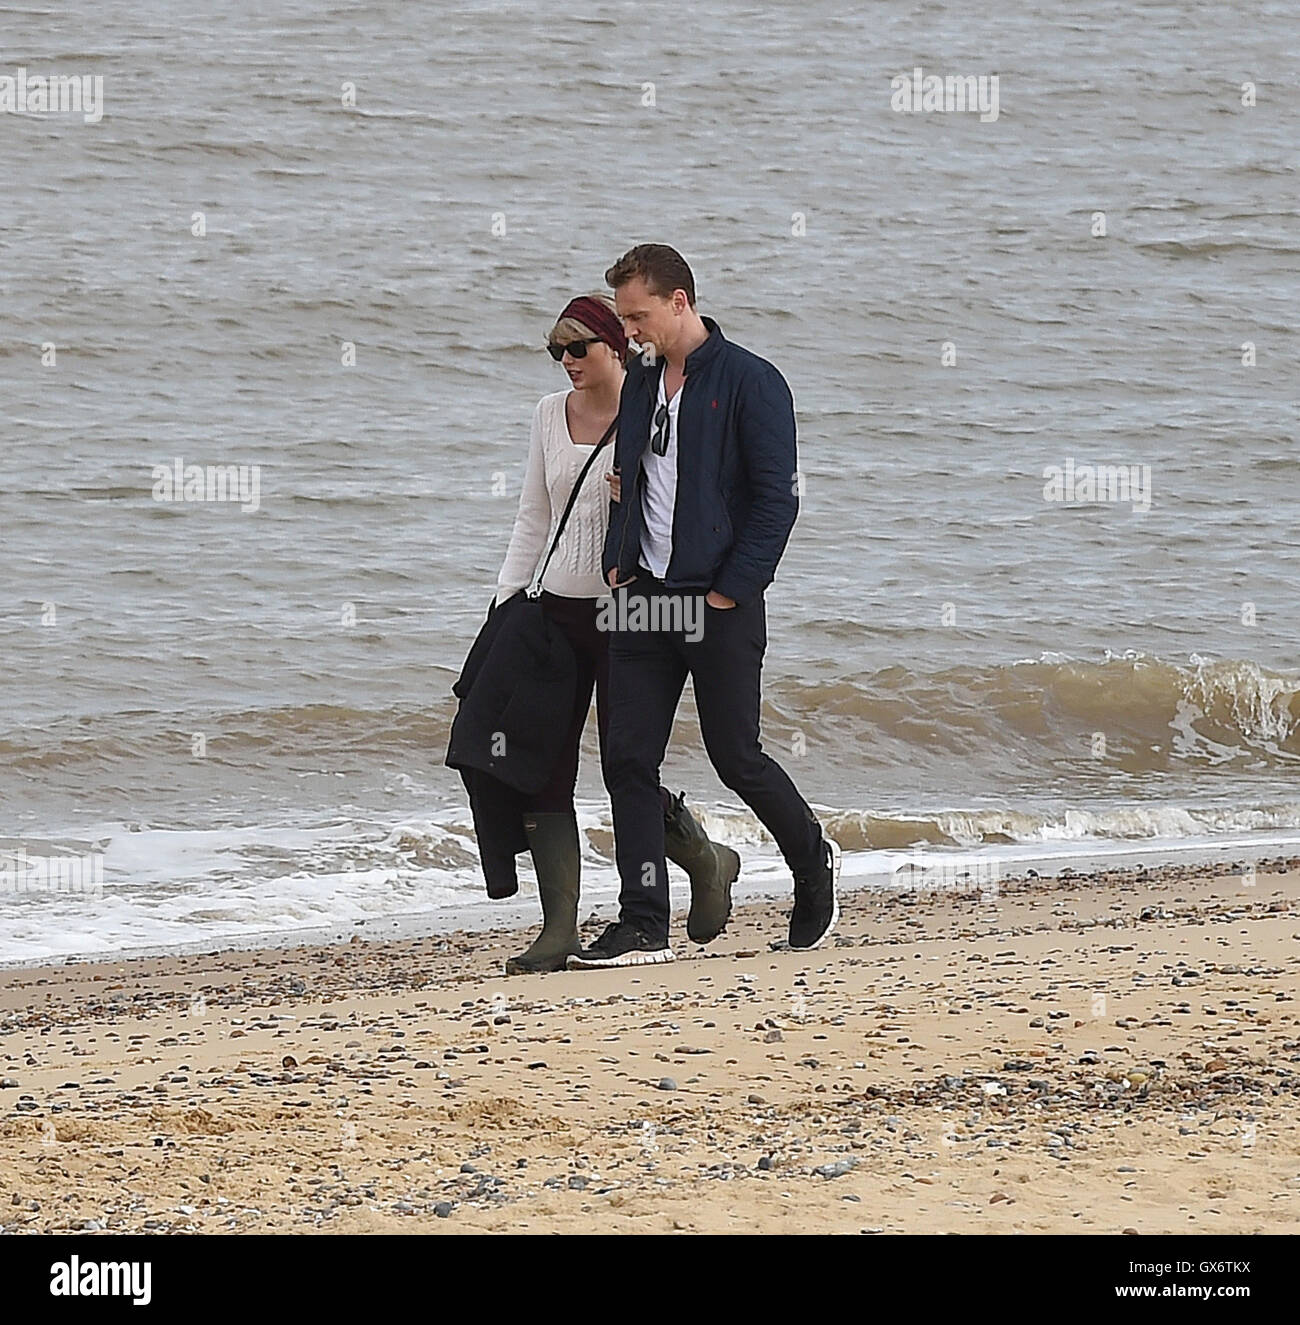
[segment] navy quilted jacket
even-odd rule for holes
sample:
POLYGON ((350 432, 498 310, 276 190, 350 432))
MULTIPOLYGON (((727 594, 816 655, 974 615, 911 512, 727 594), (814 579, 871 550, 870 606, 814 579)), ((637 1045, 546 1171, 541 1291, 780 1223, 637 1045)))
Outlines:
MULTIPOLYGON (((715 591, 744 604, 761 594, 773 578, 798 513, 796 429, 792 396, 783 376, 771 363, 727 340, 713 318, 702 318, 710 337, 687 357, 678 418, 678 471, 671 556, 664 579, 668 588, 715 591)), ((622 501, 613 502, 602 567, 605 579, 616 565, 622 582, 639 573, 641 525, 641 458, 648 448, 663 359, 649 366, 639 357, 631 360, 621 395, 615 461, 621 476, 622 501)))

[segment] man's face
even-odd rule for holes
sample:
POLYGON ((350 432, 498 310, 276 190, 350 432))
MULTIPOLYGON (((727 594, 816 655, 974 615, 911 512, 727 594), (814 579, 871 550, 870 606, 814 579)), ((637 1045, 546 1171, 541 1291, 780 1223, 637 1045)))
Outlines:
POLYGON ((652 347, 657 355, 662 356, 675 340, 679 332, 681 319, 687 302, 684 292, 676 292, 671 296, 665 297, 653 293, 641 277, 635 276, 615 290, 616 309, 628 337, 644 349, 652 347))

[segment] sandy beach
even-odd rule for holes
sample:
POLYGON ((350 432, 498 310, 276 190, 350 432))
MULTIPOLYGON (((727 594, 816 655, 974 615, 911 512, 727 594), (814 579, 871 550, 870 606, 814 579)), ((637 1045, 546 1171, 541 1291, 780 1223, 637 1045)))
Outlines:
POLYGON ((1300 1214, 1300 1030, 1297 1025, 1300 860, 1275 860, 1248 874, 1174 869, 1017 881, 990 893, 847 894, 834 942, 814 954, 778 951, 786 908, 762 903, 739 908, 723 938, 701 951, 675 933, 676 964, 633 971, 504 978, 497 973, 521 940, 507 931, 407 941, 89 963, 0 972, 0 1226, 4 1231, 1049 1232, 1292 1232, 1300 1214))

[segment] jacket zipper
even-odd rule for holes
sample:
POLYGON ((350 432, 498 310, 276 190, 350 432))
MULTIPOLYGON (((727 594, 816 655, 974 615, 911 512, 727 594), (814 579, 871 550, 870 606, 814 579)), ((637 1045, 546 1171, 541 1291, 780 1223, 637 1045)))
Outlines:
MULTIPOLYGON (((623 525, 615 568, 621 575, 623 554, 626 538, 626 530, 630 514, 631 505, 629 500, 629 505, 625 508, 623 516, 623 525)), ((633 495, 635 495, 637 485, 645 452, 648 447, 648 441, 638 457, 635 471, 633 477, 633 495)))
MULTIPOLYGON (((621 575, 627 524, 630 517, 631 501, 624 510, 623 525, 615 568, 621 575)), ((633 476, 633 496, 635 496, 645 454, 649 447, 649 441, 648 436, 638 457, 633 476)), ((654 401, 652 397, 651 422, 653 427, 654 401)))
MULTIPOLYGON (((665 583, 669 578, 671 573, 671 564, 677 553, 678 545, 676 533, 679 504, 676 498, 676 482, 674 488, 674 507, 670 530, 671 547, 669 560, 665 567, 664 576, 665 583)), ((684 406, 684 395, 689 378, 684 375, 678 394, 677 420, 680 424, 681 411, 684 406)), ((680 427, 678 427, 678 461, 680 462, 680 427)), ((680 474, 680 463, 677 470, 680 474)))

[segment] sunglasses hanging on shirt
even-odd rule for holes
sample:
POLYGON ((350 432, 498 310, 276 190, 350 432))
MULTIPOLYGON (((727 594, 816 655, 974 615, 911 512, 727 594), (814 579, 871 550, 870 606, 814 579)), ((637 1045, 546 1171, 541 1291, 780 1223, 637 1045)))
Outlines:
POLYGON ((668 450, 671 416, 667 404, 659 406, 654 417, 654 430, 651 437, 651 449, 656 456, 665 456, 668 450))

